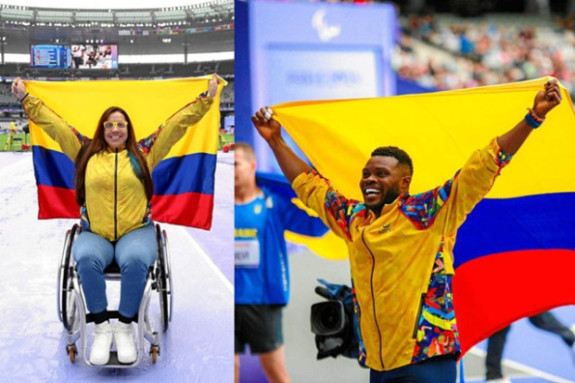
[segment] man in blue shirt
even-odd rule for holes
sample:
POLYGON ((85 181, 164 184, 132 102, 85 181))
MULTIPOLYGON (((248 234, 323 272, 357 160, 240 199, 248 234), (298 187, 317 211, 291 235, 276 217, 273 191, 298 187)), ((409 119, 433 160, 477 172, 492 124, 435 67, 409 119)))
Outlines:
POLYGON ((247 144, 237 143, 235 147, 235 228, 234 232, 235 242, 235 381, 239 383, 239 354, 243 353, 247 343, 250 347, 251 352, 258 355, 265 374, 270 382, 289 382, 290 378, 285 367, 282 328, 282 309, 289 301, 289 268, 284 231, 288 230, 300 234, 316 236, 325 234, 327 230, 319 218, 313 218, 291 202, 290 197, 259 187, 256 183, 256 164, 254 150, 247 144))

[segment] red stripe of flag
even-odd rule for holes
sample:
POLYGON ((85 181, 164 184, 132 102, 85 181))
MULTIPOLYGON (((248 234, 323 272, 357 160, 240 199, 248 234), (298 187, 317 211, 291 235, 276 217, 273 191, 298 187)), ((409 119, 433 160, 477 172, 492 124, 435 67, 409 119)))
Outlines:
POLYGON ((38 217, 40 219, 63 218, 79 218, 79 208, 75 200, 75 190, 65 188, 42 185, 37 185, 39 210, 38 217))
POLYGON ((192 193, 183 193, 176 195, 172 194, 166 195, 154 195, 152 199, 152 214, 154 221, 167 222, 169 223, 195 227, 207 230, 211 228, 212 215, 214 200, 214 196, 210 194, 192 193))
POLYGON ((575 294, 573 294, 573 270, 575 270, 575 250, 553 249, 551 250, 526 250, 500 253, 481 257, 466 263, 457 268, 453 281, 454 302, 463 353, 498 330, 519 319, 537 314, 559 306, 575 304, 575 294))
MULTIPOLYGON (((155 195, 152 200, 153 212, 153 219, 157 221, 196 227, 208 230, 211 228, 212 215, 214 200, 213 195, 194 193, 184 193, 180 195, 165 195, 161 196, 155 195)), ((79 209, 75 201, 75 191, 71 189, 61 188, 42 185, 38 185, 38 193, 39 207, 38 219, 66 218, 79 218, 79 209)))

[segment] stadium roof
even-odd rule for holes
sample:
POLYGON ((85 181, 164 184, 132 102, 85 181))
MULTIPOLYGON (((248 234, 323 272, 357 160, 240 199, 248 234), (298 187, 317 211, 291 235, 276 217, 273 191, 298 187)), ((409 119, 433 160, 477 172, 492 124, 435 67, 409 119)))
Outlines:
POLYGON ((39 6, 25 5, 23 4, 34 4, 39 0, 7 0, 14 3, 0 0, 0 23, 4 25, 42 26, 47 25, 65 27, 87 27, 94 26, 109 27, 118 26, 122 27, 131 26, 140 26, 151 27, 171 25, 179 25, 196 26, 209 24, 214 25, 225 23, 232 23, 234 19, 234 5, 233 0, 186 0, 186 5, 176 5, 184 2, 184 0, 166 0, 162 2, 145 0, 138 2, 139 7, 135 8, 133 0, 91 0, 72 4, 67 0, 51 1, 39 6), (74 8, 58 8, 58 4, 62 6, 66 3, 74 8), (92 8, 82 8, 88 5, 92 8))
POLYGON ((42 0, 0 0, 1 5, 9 5, 34 8, 76 9, 152 9, 178 7, 195 6, 202 4, 214 2, 206 0, 163 0, 159 2, 156 0, 52 0, 48 1, 42 0))
MULTIPOLYGON (((1 63, 29 63, 30 45, 41 44, 119 44, 120 64, 151 62, 182 63, 229 60, 233 59, 234 41, 234 0, 185 0, 187 5, 174 5, 185 1, 184 0, 138 1, 138 8, 127 8, 134 5, 134 1, 114 0, 115 9, 87 9, 81 7, 94 5, 94 0, 73 2, 74 8, 55 8, 59 4, 64 5, 65 1, 59 0, 45 1, 42 7, 25 6, 39 0, 0 0, 0 33, 1 63), (204 54, 209 54, 211 58, 206 58, 204 54), (227 58, 220 58, 223 53, 227 58), (154 8, 145 8, 154 5, 154 8)), ((100 5, 109 4, 111 0, 97 0, 100 5)))

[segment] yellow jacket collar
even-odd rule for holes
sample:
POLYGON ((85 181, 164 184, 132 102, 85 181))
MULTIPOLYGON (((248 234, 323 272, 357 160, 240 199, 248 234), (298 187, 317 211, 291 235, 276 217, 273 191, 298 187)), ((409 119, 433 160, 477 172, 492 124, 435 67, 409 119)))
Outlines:
POLYGON ((114 148, 107 146, 106 151, 112 153, 116 152, 116 149, 117 149, 118 152, 120 152, 126 149, 126 146, 124 145, 121 146, 117 148, 114 148))

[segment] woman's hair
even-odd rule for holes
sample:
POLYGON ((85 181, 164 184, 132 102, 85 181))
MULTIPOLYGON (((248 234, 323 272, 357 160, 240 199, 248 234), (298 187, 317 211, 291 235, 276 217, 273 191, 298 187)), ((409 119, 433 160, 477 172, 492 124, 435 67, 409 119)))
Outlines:
POLYGON ((107 149, 107 144, 104 137, 104 128, 103 124, 109 117, 112 113, 119 112, 123 114, 128 124, 128 137, 125 145, 129 155, 133 170, 143 183, 148 200, 152 199, 153 191, 153 182, 144 155, 138 148, 132 123, 127 113, 121 107, 112 106, 103 112, 99 120, 97 128, 93 139, 83 145, 76 158, 76 169, 75 178, 76 200, 81 207, 85 202, 85 175, 88 161, 94 154, 107 149))

